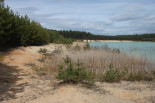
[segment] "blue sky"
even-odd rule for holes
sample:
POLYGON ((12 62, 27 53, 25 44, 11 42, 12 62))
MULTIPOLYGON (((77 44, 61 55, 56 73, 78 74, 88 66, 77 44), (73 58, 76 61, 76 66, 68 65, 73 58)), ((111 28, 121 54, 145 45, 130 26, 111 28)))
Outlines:
POLYGON ((50 29, 63 30, 75 30, 91 32, 91 33, 103 35, 119 35, 147 33, 155 33, 155 0, 5 0, 5 4, 10 6, 13 10, 13 11, 18 12, 22 15, 26 15, 27 14, 33 21, 33 19, 39 22, 43 26, 50 29))

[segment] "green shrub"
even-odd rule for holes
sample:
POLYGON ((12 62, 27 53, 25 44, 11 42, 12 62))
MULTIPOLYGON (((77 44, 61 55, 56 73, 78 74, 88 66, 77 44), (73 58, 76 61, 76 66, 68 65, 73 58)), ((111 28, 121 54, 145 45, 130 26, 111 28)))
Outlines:
POLYGON ((42 53, 46 53, 48 51, 44 48, 39 48, 41 49, 37 52, 42 53))
POLYGON ((48 32, 50 36, 50 42, 52 42, 58 44, 72 44, 73 40, 70 38, 67 39, 65 38, 61 35, 60 34, 58 31, 54 30, 48 30, 48 32))
POLYGON ((120 72, 120 70, 114 69, 114 66, 111 62, 108 66, 109 70, 106 71, 103 76, 103 80, 106 82, 111 82, 109 83, 116 82, 120 82, 120 81, 125 74, 125 71, 123 76, 123 72, 120 72))
POLYGON ((138 81, 143 80, 143 74, 140 72, 134 74, 132 73, 130 73, 127 79, 129 81, 138 81))
POLYGON ((132 74, 134 73, 130 73, 127 79, 129 81, 142 81, 140 80, 148 81, 152 81, 154 77, 152 76, 153 75, 146 72, 144 73, 139 72, 137 73, 132 74))
MULTIPOLYGON (((99 75, 101 79, 101 81, 110 82, 110 83, 115 82, 119 82, 121 80, 134 81, 132 82, 136 81, 140 81, 142 80, 147 81, 151 81, 155 78, 150 74, 149 75, 146 71, 145 73, 140 72, 136 73, 128 73, 128 69, 126 69, 122 71, 115 69, 111 68, 105 72, 103 76, 101 75, 99 75)), ((111 66, 112 68, 112 65, 111 66)))
POLYGON ((83 48, 85 49, 83 50, 90 50, 90 46, 88 42, 87 42, 83 48))
POLYGON ((79 51, 81 49, 79 45, 77 43, 76 46, 75 45, 74 50, 79 51))
POLYGON ((119 70, 109 69, 109 70, 105 72, 104 77, 104 81, 107 82, 111 82, 109 83, 115 82, 119 82, 121 79, 121 72, 119 70))
POLYGON ((128 75, 129 70, 127 68, 121 72, 122 81, 123 80, 127 80, 125 79, 129 76, 128 75))
POLYGON ((116 49, 111 50, 114 52, 119 54, 120 53, 120 49, 114 48, 116 49))
POLYGON ((78 60, 78 63, 72 63, 71 58, 70 59, 67 55, 65 59, 64 57, 64 65, 62 64, 59 65, 58 72, 56 76, 57 79, 62 80, 65 82, 69 82, 80 83, 85 83, 83 82, 90 84, 94 83, 93 82, 93 74, 90 72, 86 71, 86 70, 78 60))

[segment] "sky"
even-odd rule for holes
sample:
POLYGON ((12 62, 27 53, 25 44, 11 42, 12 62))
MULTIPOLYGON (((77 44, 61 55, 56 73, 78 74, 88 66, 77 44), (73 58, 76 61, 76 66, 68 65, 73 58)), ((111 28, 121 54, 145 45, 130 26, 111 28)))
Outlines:
POLYGON ((90 32, 94 34, 103 35, 121 35, 134 34, 151 33, 155 33, 155 0, 5 0, 5 5, 6 5, 10 6, 13 11, 18 13, 22 15, 28 15, 32 21, 33 20, 38 21, 42 26, 48 28, 48 29, 65 30, 74 30, 90 32))

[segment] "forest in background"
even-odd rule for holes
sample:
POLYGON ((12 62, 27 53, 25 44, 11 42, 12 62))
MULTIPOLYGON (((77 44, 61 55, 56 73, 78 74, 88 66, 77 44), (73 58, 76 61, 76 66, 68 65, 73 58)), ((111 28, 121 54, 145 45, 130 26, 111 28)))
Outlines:
POLYGON ((114 36, 102 35, 95 35, 88 32, 80 31, 74 31, 70 30, 64 31, 66 30, 60 30, 59 32, 62 36, 66 38, 70 38, 80 40, 126 40, 141 41, 155 41, 155 33, 140 34, 130 35, 118 35, 114 36))

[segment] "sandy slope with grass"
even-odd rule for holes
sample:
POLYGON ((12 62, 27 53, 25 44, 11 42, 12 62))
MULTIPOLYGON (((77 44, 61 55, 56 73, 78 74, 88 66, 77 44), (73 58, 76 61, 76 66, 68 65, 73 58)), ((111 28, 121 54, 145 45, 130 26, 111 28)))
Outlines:
MULTIPOLYGON (((155 101, 155 81, 147 82, 131 82, 123 81, 119 83, 104 83, 96 82, 94 87, 88 88, 86 87, 81 84, 59 84, 59 81, 58 81, 49 75, 43 77, 39 77, 31 68, 31 65, 43 66, 43 63, 38 61, 43 55, 43 54, 37 52, 42 48, 45 48, 47 51, 47 53, 55 52, 56 49, 62 47, 64 53, 66 49, 63 45, 53 44, 48 44, 50 45, 40 46, 21 47, 8 51, 10 52, 6 53, 0 65, 0 103, 154 103, 155 101)), ((83 43, 79 43, 78 45, 84 45, 83 43)), ((72 44, 75 46, 77 43, 72 44)))

